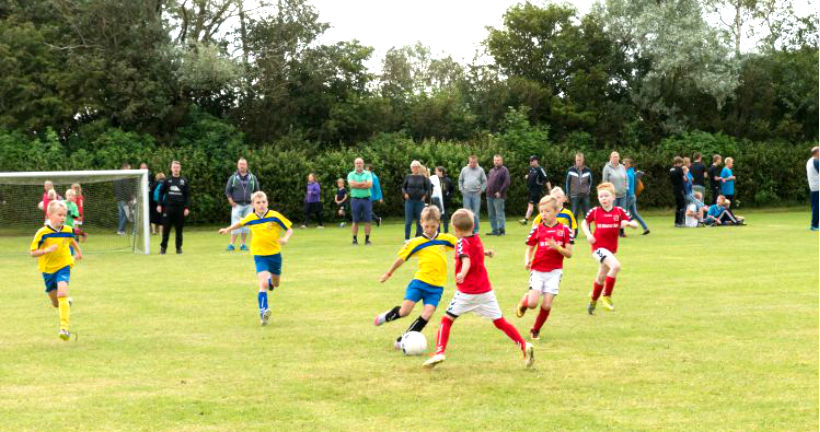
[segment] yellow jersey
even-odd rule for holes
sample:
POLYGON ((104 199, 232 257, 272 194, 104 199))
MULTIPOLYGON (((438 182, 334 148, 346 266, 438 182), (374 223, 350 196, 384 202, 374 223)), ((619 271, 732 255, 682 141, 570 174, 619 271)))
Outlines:
POLYGON ((31 251, 48 248, 53 245, 57 245, 57 247, 53 252, 42 255, 38 258, 38 268, 41 273, 53 273, 67 266, 73 266, 74 260, 71 254, 70 246, 74 237, 73 229, 64 224, 59 230, 47 224, 36 232, 30 246, 31 251))
POLYGON ((412 239, 398 252, 398 256, 405 261, 414 256, 418 259, 418 269, 413 278, 431 285, 441 287, 445 285, 447 277, 447 251, 454 249, 458 241, 456 237, 450 234, 440 233, 433 238, 429 238, 423 235, 412 239))
POLYGON ((252 234, 251 245, 251 252, 255 255, 265 256, 278 254, 281 250, 279 239, 283 233, 287 231, 292 226, 292 222, 278 212, 269 209, 262 217, 253 212, 240 221, 241 226, 246 226, 250 229, 252 234))
MULTIPOLYGON (((574 237, 577 233, 577 222, 574 216, 571 211, 563 207, 557 215, 556 214, 556 219, 561 223, 570 228, 571 232, 574 237)), ((542 222, 542 218, 540 212, 533 221, 532 226, 535 227, 542 222)))

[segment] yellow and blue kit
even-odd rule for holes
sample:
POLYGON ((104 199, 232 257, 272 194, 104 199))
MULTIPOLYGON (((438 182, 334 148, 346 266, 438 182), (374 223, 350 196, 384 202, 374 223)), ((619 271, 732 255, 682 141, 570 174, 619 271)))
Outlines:
POLYGON ((282 234, 292 227, 292 222, 278 212, 271 210, 267 210, 264 215, 260 216, 254 211, 240 221, 241 226, 246 226, 250 229, 252 234, 251 245, 251 251, 254 256, 254 260, 256 264, 257 272, 268 271, 276 275, 281 274, 281 266, 282 262, 280 253, 281 247, 279 240, 282 234))
POLYGON ((456 237, 450 234, 439 233, 430 239, 424 235, 414 238, 407 242, 397 255, 405 261, 415 256, 418 260, 418 268, 412 281, 408 284, 405 295, 405 300, 417 302, 424 299, 424 304, 430 304, 437 306, 440 300, 447 277, 447 252, 454 249, 458 241, 456 237))
POLYGON ((69 282, 70 278, 70 270, 74 263, 70 248, 74 235, 72 228, 65 225, 58 229, 47 224, 36 232, 30 246, 31 251, 48 248, 55 244, 57 247, 53 252, 39 256, 38 259, 38 269, 42 274, 45 282, 46 292, 52 291, 57 289, 57 283, 61 281, 69 282))

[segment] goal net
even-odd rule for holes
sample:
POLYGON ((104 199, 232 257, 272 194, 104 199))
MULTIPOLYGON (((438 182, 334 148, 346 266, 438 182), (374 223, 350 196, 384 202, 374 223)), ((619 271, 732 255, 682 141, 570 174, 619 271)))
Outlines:
POLYGON ((38 228, 43 226, 46 217, 45 208, 51 199, 66 201, 72 195, 77 195, 73 200, 80 214, 75 219, 75 232, 84 252, 120 250, 148 254, 150 250, 150 218, 148 170, 136 170, 21 172, 0 172, 0 254, 28 250, 30 240, 38 228), (52 186, 54 192, 49 199, 46 185, 52 186))

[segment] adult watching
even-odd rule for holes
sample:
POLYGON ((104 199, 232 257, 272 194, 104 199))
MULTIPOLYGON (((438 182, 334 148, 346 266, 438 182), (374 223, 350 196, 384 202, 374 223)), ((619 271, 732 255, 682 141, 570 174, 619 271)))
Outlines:
POLYGON ((485 172, 478 164, 477 155, 470 155, 468 159, 468 165, 462 168, 458 178, 459 190, 462 194, 463 202, 463 208, 473 211, 474 222, 473 233, 479 232, 479 226, 481 202, 481 194, 487 189, 487 178, 485 172))
POLYGON ((493 159, 493 168, 491 168, 488 179, 487 188, 488 214, 490 221, 492 230, 488 235, 502 236, 506 234, 505 229, 505 201, 510 184, 510 175, 507 167, 503 165, 503 159, 501 155, 496 154, 493 159))
POLYGON ((602 174, 602 182, 607 182, 612 183, 615 188, 615 200, 614 205, 626 209, 626 197, 628 187, 626 169, 624 165, 620 163, 620 156, 617 151, 613 151, 610 156, 609 162, 604 166, 602 174))
MULTIPOLYGON (((225 194, 231 207, 231 225, 236 224, 245 217, 252 211, 251 194, 262 189, 256 176, 249 171, 246 159, 240 158, 237 162, 237 170, 228 178, 225 189, 225 194)), ((246 227, 231 231, 230 242, 226 251, 234 251, 236 238, 241 235, 241 240, 240 251, 247 251, 246 239, 250 229, 246 227)))
POLYGON ((566 176, 565 189, 570 198, 571 206, 571 210, 576 220, 580 220, 584 218, 591 208, 590 197, 591 186, 593 183, 593 177, 592 172, 585 164, 585 156, 580 152, 575 155, 575 165, 569 168, 566 176))
POLYGON ((359 223, 364 223, 366 236, 365 245, 371 245, 370 238, 372 214, 372 204, 370 198, 370 190, 372 186, 372 174, 364 169, 364 160, 360 157, 355 159, 354 164, 354 170, 348 173, 347 180, 350 191, 352 220, 352 245, 358 245, 358 227, 359 223))
POLYGON ((811 149, 811 158, 807 161, 806 166, 807 175, 810 191, 810 200, 812 211, 810 229, 812 231, 818 231, 818 195, 820 190, 818 178, 818 172, 820 169, 818 162, 818 147, 816 146, 811 149))
POLYGON ((411 228, 414 220, 416 221, 416 226, 415 237, 421 236, 422 231, 420 221, 421 213, 425 205, 424 202, 428 197, 429 192, 432 188, 429 178, 422 172, 422 167, 420 161, 414 160, 410 165, 411 173, 405 177, 402 186, 402 192, 404 201, 405 233, 405 241, 409 241, 411 228))
POLYGON ((163 181, 160 190, 157 211, 162 213, 163 228, 160 254, 165 254, 170 234, 170 228, 173 223, 175 230, 175 245, 177 254, 182 254, 184 220, 189 214, 189 184, 187 180, 181 176, 181 163, 174 160, 171 164, 171 175, 163 181))

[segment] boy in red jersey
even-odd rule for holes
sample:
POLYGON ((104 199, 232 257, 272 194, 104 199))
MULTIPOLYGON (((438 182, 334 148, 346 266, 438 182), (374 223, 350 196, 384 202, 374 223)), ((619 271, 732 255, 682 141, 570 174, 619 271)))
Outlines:
POLYGON ((534 361, 532 344, 525 342, 515 327, 504 319, 489 281, 484 261, 484 255, 493 257, 493 251, 485 251, 478 234, 473 234, 474 222, 472 211, 461 209, 452 214, 451 221, 455 235, 459 240, 456 247, 456 284, 457 290, 442 319, 440 328, 437 335, 435 355, 423 364, 430 369, 445 360, 445 351, 453 321, 461 315, 470 312, 492 320, 495 326, 513 340, 523 353, 526 366, 530 367, 534 361))
POLYGON ((539 203, 539 211, 542 222, 533 227, 526 241, 528 247, 525 256, 525 266, 530 272, 530 278, 529 291, 523 296, 516 309, 516 317, 522 317, 528 308, 533 309, 539 304, 539 296, 543 295, 540 311, 533 326, 530 330, 531 340, 538 340, 541 328, 548 318, 550 313, 553 300, 558 293, 563 271, 563 258, 571 258, 574 241, 571 229, 557 220, 557 215, 560 211, 561 205, 555 196, 544 196, 539 203))
POLYGON ((630 214, 621 207, 613 206, 615 194, 615 187, 610 183, 602 183, 597 186, 598 200, 601 205, 590 210, 582 223, 582 230, 591 246, 593 258, 599 262, 599 270, 594 281, 589 303, 587 310, 590 315, 594 314, 598 299, 603 292, 603 303, 609 311, 615 310, 611 299, 616 277, 621 268, 621 264, 614 255, 617 251, 619 232, 624 227, 638 228, 638 223, 631 220, 630 214), (590 223, 595 223, 595 231, 593 235, 590 230, 590 223))

